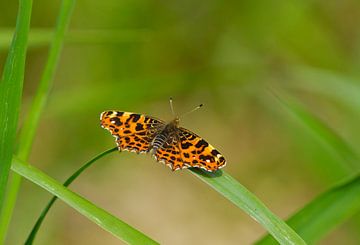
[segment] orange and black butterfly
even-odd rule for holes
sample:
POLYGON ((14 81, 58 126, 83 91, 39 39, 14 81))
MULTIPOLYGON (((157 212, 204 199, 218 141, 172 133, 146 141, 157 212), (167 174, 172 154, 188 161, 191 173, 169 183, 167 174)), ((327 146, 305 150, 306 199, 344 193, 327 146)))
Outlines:
MULTIPOLYGON (((204 169, 208 171, 213 172, 225 166, 226 162, 225 158, 212 146, 203 139, 194 133, 186 129, 179 126, 180 121, 178 116, 173 120, 168 123, 162 120, 141 114, 129 112, 124 112, 111 110, 101 113, 100 119, 102 127, 108 130, 116 139, 117 145, 120 151, 125 150, 138 153, 151 153, 157 161, 161 162, 168 166, 173 170, 176 170, 191 167, 195 167, 204 169)), ((170 98, 170 106, 173 113, 172 101, 170 98)), ((193 111, 201 107, 201 105, 196 108, 193 111)))

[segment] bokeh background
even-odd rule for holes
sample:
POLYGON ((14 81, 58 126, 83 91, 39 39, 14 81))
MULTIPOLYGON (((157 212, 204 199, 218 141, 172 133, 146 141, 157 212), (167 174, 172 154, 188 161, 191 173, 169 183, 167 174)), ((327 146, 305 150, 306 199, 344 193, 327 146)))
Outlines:
MULTIPOLYGON (((167 98, 173 97, 176 111, 181 114, 201 103, 205 104, 204 108, 182 118, 182 125, 201 135, 221 151, 229 162, 225 170, 254 193, 275 213, 285 219, 333 184, 347 176, 351 171, 339 156, 321 140, 316 131, 311 131, 276 98, 297 103, 337 133, 358 152, 360 140, 360 71, 360 3, 354 0, 334 1, 311 0, 267 1, 174 0, 170 1, 116 0, 100 1, 89 0, 77 2, 49 100, 41 121, 30 162, 51 176, 62 181, 93 156, 114 146, 114 139, 99 126, 99 115, 103 110, 114 109, 144 113, 168 120, 172 119, 167 98)), ((250 244, 265 234, 265 230, 248 216, 186 171, 171 172, 168 168, 154 161, 150 156, 127 153, 115 153, 102 159, 83 174, 70 188, 163 244, 250 244)), ((120 244, 118 240, 58 200, 41 228, 36 244, 120 244)), ((36 88, 47 57, 48 45, 61 1, 34 0, 21 119, 25 115, 36 88)), ((6 244, 21 244, 50 196, 47 192, 24 180, 6 244)), ((0 64, 3 65, 17 14, 17 1, 0 1, 0 64)), ((350 220, 328 235, 320 244, 360 244, 358 217, 350 220)))

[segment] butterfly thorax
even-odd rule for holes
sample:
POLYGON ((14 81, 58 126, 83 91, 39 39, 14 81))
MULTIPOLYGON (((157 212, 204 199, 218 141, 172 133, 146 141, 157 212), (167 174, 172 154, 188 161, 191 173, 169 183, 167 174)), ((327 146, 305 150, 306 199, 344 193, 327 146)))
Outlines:
POLYGON ((166 145, 169 145, 174 142, 177 141, 177 133, 179 122, 179 118, 176 118, 170 122, 160 129, 158 134, 156 135, 152 141, 151 146, 153 153, 157 153, 156 152, 159 148, 164 147, 166 148, 166 145))

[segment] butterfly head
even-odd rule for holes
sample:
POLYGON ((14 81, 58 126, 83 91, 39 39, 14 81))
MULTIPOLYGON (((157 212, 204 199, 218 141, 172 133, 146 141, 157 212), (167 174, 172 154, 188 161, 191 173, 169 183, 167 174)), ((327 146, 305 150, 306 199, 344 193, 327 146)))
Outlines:
MULTIPOLYGON (((172 122, 174 125, 178 126, 180 122, 180 116, 179 116, 175 113, 173 105, 173 101, 171 97, 170 98, 169 100, 170 104, 170 108, 172 113, 175 118, 172 122)), ((200 104, 200 105, 196 107, 190 111, 187 112, 181 115, 182 118, 183 116, 193 112, 197 110, 203 106, 203 104, 200 104)))
POLYGON ((180 122, 180 119, 177 115, 174 120, 172 122, 175 126, 179 126, 180 122))

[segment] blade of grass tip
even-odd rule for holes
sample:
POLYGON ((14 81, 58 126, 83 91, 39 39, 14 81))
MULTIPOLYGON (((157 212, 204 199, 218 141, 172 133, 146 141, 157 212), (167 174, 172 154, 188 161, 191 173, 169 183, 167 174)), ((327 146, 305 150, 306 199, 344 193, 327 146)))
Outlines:
MULTIPOLYGON (((319 196, 309 203, 290 218, 287 222, 304 240, 310 244, 315 244, 323 237, 332 230, 360 211, 360 175, 357 175, 356 177, 339 184, 319 196)), ((268 235, 256 243, 260 245, 277 244, 275 240, 270 236, 268 235)))
POLYGON ((314 136, 318 139, 334 154, 338 156, 340 160, 338 163, 346 166, 342 166, 341 165, 342 169, 347 168, 349 174, 355 171, 359 170, 360 164, 359 166, 360 159, 358 155, 346 141, 332 129, 329 127, 321 120, 311 113, 303 106, 293 98, 291 100, 288 95, 285 99, 285 95, 279 96, 276 92, 272 91, 274 95, 283 106, 291 113, 305 126, 309 129, 314 136))
MULTIPOLYGON (((15 139, 21 100, 24 76, 27 45, 28 33, 29 34, 32 5, 32 1, 26 0, 20 0, 15 31, 13 38, 5 64, 3 74, 0 83, 0 164, 0 210, 2 210, 4 204, 6 188, 9 174, 15 139)), ((0 243, 4 240, 0 237, 0 243)))
MULTIPOLYGON (((42 111, 46 103, 49 92, 60 55, 65 33, 69 24, 71 15, 75 2, 74 0, 63 0, 61 4, 54 35, 49 52, 48 59, 33 101, 28 115, 24 121, 23 127, 20 132, 19 141, 19 145, 17 151, 17 155, 22 159, 26 161, 30 153, 32 144, 42 111)), ((2 211, 0 214, 0 238, 4 237, 8 228, 15 204, 21 181, 21 176, 14 174, 13 177, 9 183, 8 194, 2 211)))
POLYGON ((58 182, 36 168, 14 156, 12 162, 11 169, 37 185, 48 191, 50 193, 56 196, 90 220, 92 221, 121 240, 128 244, 159 244, 147 236, 111 214, 95 205, 89 201, 68 189, 58 182))
MULTIPOLYGON (((33 242, 40 227, 42 223, 50 209, 57 199, 55 195, 48 203, 41 213, 30 233, 27 239, 26 240, 25 245, 29 245, 33 244, 33 242)), ((85 170, 89 167, 95 162, 108 154, 118 150, 118 149, 119 148, 115 147, 113 148, 105 151, 96 156, 92 159, 86 163, 69 177, 63 184, 63 186, 67 187, 68 186, 85 170)))
POLYGON ((249 215, 260 224, 281 244, 306 244, 301 237, 282 220, 274 214, 253 194, 228 174, 220 169, 215 173, 206 172, 200 169, 191 169, 191 173, 207 184, 249 215))

